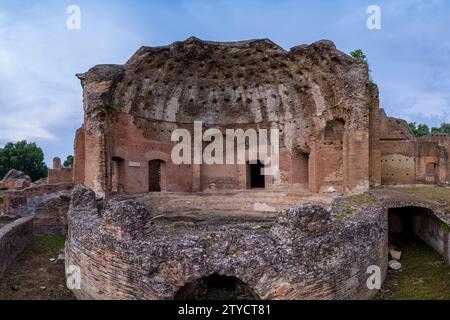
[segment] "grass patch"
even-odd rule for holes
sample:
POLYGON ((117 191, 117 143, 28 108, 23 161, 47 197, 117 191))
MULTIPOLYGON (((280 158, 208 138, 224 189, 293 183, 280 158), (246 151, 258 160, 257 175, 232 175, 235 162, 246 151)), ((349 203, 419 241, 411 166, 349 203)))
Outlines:
POLYGON ((66 288, 65 270, 63 263, 54 263, 49 260, 57 257, 60 251, 64 246, 65 238, 59 236, 35 235, 33 238, 33 244, 23 252, 7 270, 4 276, 0 282, 0 300, 73 300, 74 298, 70 290, 66 288))
POLYGON ((391 190, 398 192, 423 198, 437 203, 446 209, 447 212, 450 212, 450 189, 441 187, 409 187, 407 188, 388 188, 391 190))
POLYGON ((366 194, 356 195, 350 196, 345 198, 344 201, 345 206, 358 207, 358 206, 367 205, 371 205, 376 203, 374 199, 369 195, 365 193, 366 194))
POLYGON ((385 300, 450 300, 450 267, 439 254, 430 247, 421 241, 416 239, 410 239, 402 244, 399 249, 402 251, 402 272, 397 272, 389 270, 387 279, 378 298, 385 300))
POLYGON ((354 210, 360 206, 365 205, 375 204, 376 202, 375 201, 370 195, 366 194, 363 194, 359 195, 355 195, 343 198, 342 206, 339 213, 335 215, 336 220, 345 220, 348 216, 352 214, 354 210))
POLYGON ((41 235, 34 235, 34 245, 32 246, 32 250, 33 254, 39 255, 43 254, 53 256, 57 255, 60 251, 60 250, 64 248, 65 242, 65 237, 61 236, 41 235))

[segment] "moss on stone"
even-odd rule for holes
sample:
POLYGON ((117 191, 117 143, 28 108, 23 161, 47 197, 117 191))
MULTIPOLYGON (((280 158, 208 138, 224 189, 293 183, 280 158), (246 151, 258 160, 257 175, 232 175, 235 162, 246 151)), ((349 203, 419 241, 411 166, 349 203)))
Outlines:
POLYGON ((375 204, 375 201, 370 195, 366 194, 362 194, 360 195, 356 195, 345 197, 342 202, 340 212, 339 212, 335 215, 335 219, 339 221, 346 220, 354 211, 354 210, 363 205, 366 205, 375 204))

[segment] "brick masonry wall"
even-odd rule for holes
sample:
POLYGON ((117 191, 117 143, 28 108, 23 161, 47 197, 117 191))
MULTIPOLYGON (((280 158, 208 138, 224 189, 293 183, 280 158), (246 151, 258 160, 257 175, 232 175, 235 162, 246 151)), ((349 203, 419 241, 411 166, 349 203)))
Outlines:
POLYGON ((66 234, 67 230, 67 212, 69 208, 70 199, 70 195, 73 188, 73 184, 67 184, 63 183, 54 185, 44 185, 28 188, 24 190, 7 191, 3 193, 4 203, 4 213, 11 215, 18 215, 23 217, 30 216, 35 216, 34 227, 37 233, 52 234, 66 234))
POLYGON ((73 182, 73 169, 71 168, 60 168, 58 169, 49 169, 48 174, 48 184, 71 183, 73 182))
POLYGON ((20 253, 30 245, 32 241, 33 231, 33 217, 24 217, 13 222, 1 228, 0 229, 0 279, 3 274, 7 268, 15 259, 20 253))
MULTIPOLYGON (((159 48, 142 47, 125 65, 101 65, 93 67, 86 73, 78 75, 83 87, 85 117, 82 132, 76 138, 76 176, 100 195, 112 192, 112 159, 117 156, 125 160, 124 193, 136 194, 148 191, 148 175, 146 153, 156 151, 170 156, 171 147, 170 136, 175 128, 189 129, 195 121, 201 121, 207 126, 223 129, 278 128, 282 132, 280 144, 287 152, 280 160, 280 173, 275 184, 267 179, 267 189, 295 189, 304 190, 308 181, 310 191, 317 192, 328 184, 319 172, 328 171, 332 176, 343 175, 338 187, 348 193, 366 191, 369 185, 369 103, 376 104, 377 100, 370 97, 367 64, 342 53, 329 41, 320 41, 307 46, 298 46, 287 52, 268 40, 256 40, 233 43, 206 42, 192 38, 159 48), (345 123, 345 143, 336 156, 344 159, 343 168, 330 168, 329 164, 312 163, 309 172, 318 175, 292 184, 289 177, 296 174, 291 171, 290 161, 299 155, 313 153, 313 139, 320 141, 328 122, 341 121, 345 123)), ((195 166, 178 166, 166 164, 166 191, 198 191, 213 186, 219 188, 246 188, 245 173, 241 167, 202 168, 195 166)), ((310 161, 318 160, 316 156, 311 156, 310 161)))
POLYGON ((195 222, 157 220, 157 213, 151 213, 132 200, 120 201, 111 200, 104 211, 100 213, 96 210, 93 191, 78 186, 74 192, 69 218, 69 236, 66 245, 66 266, 75 265, 81 268, 81 290, 74 290, 75 295, 81 299, 172 299, 179 289, 196 280, 216 273, 236 277, 244 282, 262 299, 368 299, 376 295, 376 290, 369 290, 366 284, 368 277, 367 268, 372 265, 380 266, 383 281, 387 268, 387 215, 384 208, 375 206, 364 207, 343 219, 319 206, 308 204, 283 211, 276 220, 242 221, 231 220, 195 222))

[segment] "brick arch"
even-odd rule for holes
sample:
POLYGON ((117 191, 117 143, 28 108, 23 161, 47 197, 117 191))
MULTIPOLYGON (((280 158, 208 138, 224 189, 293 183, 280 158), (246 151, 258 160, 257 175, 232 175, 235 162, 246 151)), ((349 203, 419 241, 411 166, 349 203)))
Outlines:
MULTIPOLYGON (((261 266, 262 269, 266 269, 260 274, 256 275, 248 271, 254 268, 250 263, 242 261, 242 259, 225 256, 222 259, 231 259, 230 263, 234 266, 233 270, 215 265, 213 266, 207 263, 207 267, 201 267, 198 262, 189 261, 187 265, 182 266, 179 261, 171 261, 166 264, 161 265, 155 274, 164 273, 165 283, 167 296, 161 297, 160 298, 172 300, 179 298, 182 291, 191 285, 215 275, 233 278, 243 283, 254 296, 254 300, 263 300, 272 295, 280 286, 284 286, 289 283, 288 279, 284 279, 280 282, 280 277, 274 276, 269 266, 261 266), (168 273, 173 275, 173 277, 166 277, 168 273)), ((295 288, 289 284, 289 288, 295 288)))
POLYGON ((145 154, 145 159, 147 162, 153 160, 161 160, 167 163, 170 161, 170 157, 169 154, 166 153, 161 151, 150 151, 145 154))
POLYGON ((450 235, 444 230, 449 230, 450 222, 445 212, 435 208, 435 207, 424 202, 412 201, 394 201, 386 205, 388 214, 388 229, 389 233, 394 232, 400 233, 405 229, 403 225, 405 221, 405 218, 409 218, 413 229, 414 235, 426 243, 445 259, 448 264, 450 264, 450 235))
MULTIPOLYGON (((158 160, 162 161, 162 162, 160 170, 160 187, 162 192, 166 192, 169 191, 168 188, 168 176, 167 172, 170 159, 170 156, 166 153, 159 151, 150 151, 145 154, 145 158, 148 170, 148 175, 150 175, 150 162, 154 160, 158 160)), ((150 189, 150 176, 149 176, 147 181, 148 185, 147 189, 150 189)))
POLYGON ((128 153, 125 149, 120 147, 116 147, 114 150, 112 157, 113 158, 120 158, 126 160, 128 159, 128 153))

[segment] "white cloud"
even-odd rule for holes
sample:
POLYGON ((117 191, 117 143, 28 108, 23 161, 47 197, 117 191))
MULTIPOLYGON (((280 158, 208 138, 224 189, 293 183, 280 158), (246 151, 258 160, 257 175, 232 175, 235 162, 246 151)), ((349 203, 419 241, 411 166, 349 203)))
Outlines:
POLYGON ((434 91, 423 88, 423 84, 419 82, 409 81, 406 80, 400 83, 392 82, 384 82, 382 88, 381 93, 384 107, 388 108, 389 114, 395 117, 399 117, 409 121, 424 123, 431 125, 437 125, 450 119, 450 93, 445 91, 434 91))
POLYGON ((129 42, 140 42, 121 26, 112 24, 110 19, 115 20, 113 11, 102 17, 95 15, 95 20, 87 17, 94 17, 95 10, 91 7, 83 7, 85 22, 81 31, 69 31, 66 27, 66 7, 60 1, 37 3, 33 6, 12 12, 3 11, 0 16, 0 112, 2 119, 0 130, 0 141, 4 142, 25 139, 59 139, 61 131, 71 129, 74 123, 82 124, 82 103, 81 88, 75 73, 85 71, 97 63, 123 63, 129 54, 122 46, 133 47, 129 42))

